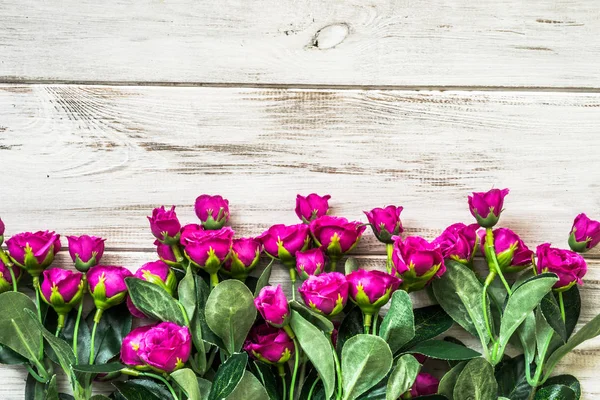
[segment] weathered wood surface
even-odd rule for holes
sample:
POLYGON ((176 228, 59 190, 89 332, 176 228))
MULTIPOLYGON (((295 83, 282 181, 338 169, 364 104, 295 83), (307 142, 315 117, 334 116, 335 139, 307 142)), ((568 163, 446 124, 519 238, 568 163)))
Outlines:
POLYGON ((72 0, 48 3, 31 0, 3 0, 0 5, 0 81, 38 80, 134 82, 174 82, 212 84, 244 84, 386 86, 481 86, 599 88, 600 80, 597 67, 600 60, 600 11, 596 1, 570 0, 505 0, 455 1, 363 0, 327 1, 312 0, 210 1, 174 1, 72 0))

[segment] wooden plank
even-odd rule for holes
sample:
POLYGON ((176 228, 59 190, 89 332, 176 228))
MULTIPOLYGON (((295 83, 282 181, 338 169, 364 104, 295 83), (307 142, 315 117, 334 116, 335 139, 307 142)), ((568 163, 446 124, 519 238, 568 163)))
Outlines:
POLYGON ((145 0, 133 3, 121 0, 97 2, 89 0, 68 0, 57 3, 42 3, 32 0, 5 0, 0 5, 0 82, 42 80, 132 82, 153 82, 264 85, 435 86, 582 87, 600 87, 600 76, 597 72, 600 50, 600 19, 596 2, 581 0, 531 1, 509 0, 466 0, 417 2, 408 0, 349 0, 337 2, 277 0, 210 2, 186 0, 162 2, 145 0))
MULTIPOLYGON (((597 379, 596 368, 600 360, 600 336, 582 344, 573 352, 564 358, 556 368, 555 374, 567 373, 576 376, 581 382, 584 398, 591 399, 600 396, 600 389, 596 383, 597 379)), ((600 312, 600 260, 589 260, 589 270, 584 280, 586 284, 581 288, 582 304, 582 313, 576 331, 600 312)), ((0 388, 0 398, 7 400, 23 400, 24 388, 24 382, 27 374, 23 367, 0 366, 0 376, 4 383, 0 388)), ((156 254, 151 252, 131 251, 124 251, 116 252, 110 251, 105 254, 103 264, 122 265, 135 272, 143 263, 156 260, 156 254)), ((480 349, 480 342, 458 326, 456 326, 442 336, 452 336, 457 338, 473 348, 480 349)), ((385 259, 381 256, 357 256, 360 268, 385 270, 385 259)), ((287 271, 283 266, 275 265, 272 273, 271 284, 281 284, 289 297, 290 287, 287 271)), ((431 299, 423 292, 411 293, 414 307, 422 307, 433 304, 431 299)), ((57 259, 54 265, 65 268, 72 268, 72 264, 66 251, 62 251, 57 255, 57 259)), ((113 390, 109 383, 95 383, 96 393, 107 394, 113 390)), ((69 392, 66 380, 62 378, 59 382, 62 391, 69 392)), ((264 262, 261 267, 254 271, 253 275, 258 276, 264 266, 264 262)), ((517 349, 509 348, 507 353, 515 355, 517 349)), ((483 271, 483 265, 479 262, 478 269, 483 271)))
MULTIPOLYGON (((407 233, 433 238, 446 226, 457 221, 472 222, 465 197, 472 191, 507 186, 513 191, 507 199, 501 223, 516 230, 531 247, 547 240, 564 247, 574 216, 583 211, 600 218, 598 190, 598 149, 600 145, 600 95, 563 93, 422 92, 404 91, 292 90, 159 87, 125 87, 45 85, 0 85, 0 156, 4 173, 1 184, 0 214, 7 224, 7 235, 23 230, 52 229, 62 234, 96 234, 108 238, 109 249, 151 249, 153 241, 146 218, 154 206, 176 204, 182 222, 194 222, 193 200, 202 193, 221 193, 231 201, 232 225, 240 235, 257 235, 274 223, 298 223, 294 210, 296 193, 331 193, 332 213, 367 222, 361 211, 392 203, 404 206, 403 219, 407 233)), ((360 254, 383 254, 383 247, 368 231, 356 251, 360 254)))

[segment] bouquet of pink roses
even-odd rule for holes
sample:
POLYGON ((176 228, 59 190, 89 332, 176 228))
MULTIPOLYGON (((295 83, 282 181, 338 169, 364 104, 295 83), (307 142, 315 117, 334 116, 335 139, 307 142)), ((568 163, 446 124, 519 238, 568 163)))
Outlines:
MULTIPOLYGON (((579 344, 600 334, 600 315, 574 333, 581 307, 578 288, 588 268, 581 254, 600 243, 600 223, 582 214, 576 217, 567 241, 572 251, 541 244, 533 253, 512 229, 497 227, 508 189, 470 195, 467 203, 477 224, 454 223, 431 241, 415 236, 402 237, 401 207, 389 206, 365 212, 368 224, 328 215, 330 196, 297 196, 295 211, 301 222, 295 225, 274 225, 257 237, 237 238, 229 226, 229 202, 220 196, 201 195, 194 205, 200 223, 181 225, 174 208, 156 207, 148 219, 159 259, 144 264, 134 273, 121 266, 101 265, 105 239, 90 236, 68 237, 68 249, 75 268, 71 270, 50 267, 61 248, 60 236, 48 231, 18 233, 6 240, 6 249, 0 249, 0 363, 22 365, 29 373, 26 385, 26 399, 213 400, 422 399, 580 399, 580 383, 571 375, 551 376, 556 364, 579 344), (379 269, 363 269, 353 257, 346 257, 356 246, 368 225, 386 247, 387 259, 379 269), (269 285, 272 269, 282 267, 290 273, 291 299, 281 287, 269 285), (452 336, 440 337, 455 324, 478 339, 479 345, 473 350, 452 336), (116 391, 110 396, 92 395, 93 381, 111 381, 116 391), (414 309, 410 292, 425 291, 436 304, 414 309), (72 394, 58 393, 56 371, 61 367, 72 388, 72 394), (509 346, 519 355, 510 357, 505 354, 509 346)), ((6 228, 0 219, 0 245, 6 228)))

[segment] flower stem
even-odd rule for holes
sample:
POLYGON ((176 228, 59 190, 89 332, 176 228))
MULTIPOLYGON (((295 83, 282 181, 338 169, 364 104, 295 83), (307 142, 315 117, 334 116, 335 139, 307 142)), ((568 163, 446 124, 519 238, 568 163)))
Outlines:
POLYGON ((171 249, 175 258, 178 263, 181 263, 184 259, 178 244, 173 244, 172 246, 171 244, 171 249))
POLYGON ((312 396, 318 382, 319 382, 320 378, 318 375, 311 387, 308 394, 308 399, 306 400, 311 400, 312 398, 312 396))
POLYGON ((488 262, 488 266, 491 262, 494 265, 490 265, 490 271, 493 271, 497 273, 506 289, 509 296, 512 296, 512 291, 502 272, 497 259, 494 244, 494 239, 493 232, 492 228, 486 228, 485 249, 486 258, 488 262))
POLYGON ((369 334, 371 325, 372 324, 372 320, 373 314, 363 313, 364 327, 364 332, 365 334, 369 334))
POLYGON ((9 272, 11 276, 13 291, 16 292, 18 291, 17 286, 17 282, 15 274, 12 266, 8 266, 9 272))
MULTIPOLYGON (((336 399, 338 400, 342 398, 342 378, 340 362, 336 351, 335 348, 333 348, 334 362, 336 370, 337 379, 337 383, 338 389, 336 395, 336 399)), ((332 345, 333 346, 333 342, 332 345)))
POLYGON ((83 304, 83 297, 79 304, 78 309, 73 335, 73 341, 72 346, 76 361, 76 365, 77 364, 79 363, 78 358, 78 353, 77 349, 78 345, 78 337, 80 321, 82 316, 83 304))
POLYGON ((377 327, 378 317, 378 313, 374 315, 372 323, 372 333, 373 335, 377 335, 377 327))
POLYGON ((293 400, 295 399, 294 394, 296 378, 297 372, 298 372, 299 360, 300 347, 296 338, 293 338, 293 340, 295 348, 295 356, 294 369, 292 375, 289 391, 289 400, 293 400))
POLYGON ((210 276, 210 286, 211 290, 215 288, 219 283, 218 273, 211 273, 210 276))
POLYGON ((392 268, 392 260, 393 248, 393 244, 388 243, 386 244, 387 256, 386 267, 388 274, 391 274, 392 268))
POLYGON ((295 268, 289 268, 289 273, 291 282, 292 292, 292 300, 296 301, 295 300, 296 296, 296 286, 295 286, 297 274, 295 268))
MULTIPOLYGON (((34 278, 33 276, 33 286, 35 291, 38 315, 38 319, 41 325, 42 323, 43 326, 43 321, 41 308, 41 304, 40 285, 39 276, 35 276, 34 278)), ((38 359, 42 361, 43 355, 43 337, 41 337, 40 340, 40 349, 38 359)))
POLYGON ((90 350, 89 365, 93 365, 94 364, 95 354, 95 337, 97 329, 97 327, 102 317, 103 311, 102 309, 97 309, 94 318, 94 323, 91 336, 90 350))
POLYGON ((41 376, 37 373, 35 372, 31 366, 27 365, 26 367, 30 375, 37 381, 41 383, 47 383, 48 379, 46 379, 41 376))
POLYGON ((487 303, 487 290, 489 286, 494 280, 496 275, 495 271, 490 271, 490 272, 485 281, 482 293, 482 297, 481 301, 484 319, 487 331, 493 343, 496 343, 496 340, 493 334, 489 317, 487 310, 488 310, 487 303))
POLYGON ((14 265, 3 249, 0 248, 0 260, 9 270, 10 275, 11 275, 13 290, 15 292, 17 292, 17 283, 13 268, 14 265))
POLYGON ((558 293, 560 309, 561 313, 562 321, 565 322, 566 322, 566 315, 565 310, 563 297, 563 293, 561 292, 558 293))
POLYGON ((330 261, 329 268, 329 272, 334 272, 336 271, 337 263, 337 259, 331 258, 330 261))
POLYGON ((159 380, 166 385, 168 389, 173 397, 174 400, 179 400, 179 398, 175 392, 171 384, 163 377, 157 374, 150 373, 146 372, 142 372, 144 373, 140 373, 140 376, 144 376, 152 378, 159 380))
POLYGON ((287 385, 285 377, 286 375, 285 370, 282 364, 278 364, 277 367, 279 375, 281 379, 282 385, 283 400, 286 400, 287 392, 287 385))

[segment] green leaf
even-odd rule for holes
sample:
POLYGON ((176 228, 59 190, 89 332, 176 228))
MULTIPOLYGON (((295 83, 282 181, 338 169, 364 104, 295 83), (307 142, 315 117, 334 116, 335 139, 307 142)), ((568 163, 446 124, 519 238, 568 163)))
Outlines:
POLYGON ((26 380, 25 387, 24 400, 46 400, 46 391, 45 389, 46 385, 37 381, 33 376, 29 374, 26 380))
POLYGON ((553 385, 562 385, 567 386, 571 388, 575 394, 575 398, 578 399, 581 397, 581 389, 580 382, 574 376, 570 375, 560 375, 549 378, 541 387, 545 387, 553 385))
POLYGON ((548 348, 551 339, 555 332, 545 319, 539 307, 537 307, 535 311, 536 325, 536 343, 537 353, 536 364, 540 364, 544 361, 548 348))
POLYGON ((116 381, 118 382, 113 382, 113 386, 117 389, 118 393, 126 400, 159 400, 174 399, 169 393, 167 397, 163 397, 165 393, 160 394, 153 391, 147 387, 136 383, 135 381, 130 380, 125 382, 116 381))
POLYGON ((348 257, 345 263, 345 268, 344 266, 345 271, 345 275, 347 275, 358 269, 358 263, 355 257, 348 257))
MULTIPOLYGON (((95 364, 102 364, 107 362, 120 353, 122 341, 127 334, 131 331, 132 323, 132 317, 125 302, 104 311, 96 332, 95 343, 95 364)), ((83 328, 84 323, 80 323, 80 330, 79 335, 90 335, 88 340, 91 340, 91 334, 87 333, 86 329, 89 333, 89 328, 83 328)), ((79 357, 79 363, 82 364, 89 360, 89 344, 85 347, 87 347, 88 354, 79 357)), ((91 326, 93 323, 94 312, 91 312, 85 320, 91 326)), ((79 348, 77 353, 82 354, 79 348)), ((72 335, 71 340, 67 343, 72 343, 72 335)), ((81 343, 79 338, 77 342, 81 343)))
POLYGON ((553 329, 561 338, 564 343, 568 340, 566 328, 561 316, 561 312, 557 301, 552 292, 545 295, 540 304, 541 310, 545 319, 548 323, 553 329))
POLYGON ((453 319, 438 305, 434 305, 412 310, 414 314, 415 336, 411 340, 402 347, 401 352, 406 350, 423 341, 432 339, 450 329, 454 323, 453 319))
MULTIPOLYGON (((567 337, 571 336, 577 324, 580 315, 581 303, 580 295, 578 286, 575 285, 563 293, 563 299, 566 315, 565 325, 566 327, 567 337)), ((555 297, 559 296, 556 292, 555 297)))
POLYGON ((365 334, 358 334, 345 342, 342 352, 342 376, 344 400, 352 400, 357 398, 363 393, 370 389, 386 376, 390 370, 393 362, 393 356, 388 344, 381 338, 377 336, 365 334))
MULTIPOLYGON (((270 365, 260 362, 254 361, 253 364, 257 372, 258 377, 267 391, 270 400, 279 400, 280 398, 278 391, 277 380, 270 365)), ((309 385, 304 385, 303 389, 309 385)), ((316 379, 316 372, 315 377, 316 379)))
MULTIPOLYGON (((83 316, 79 326, 77 351, 78 353, 78 362, 81 364, 87 364, 89 360, 89 356, 91 343, 91 331, 83 316)), ((68 343, 72 345, 73 341, 73 336, 77 315, 77 307, 67 315, 64 328, 61 331, 60 336, 68 343)), ((101 323, 95 340, 97 345, 101 344, 102 340, 101 336, 106 336, 106 329, 116 329, 118 326, 109 325, 105 327, 101 323)), ((115 338, 119 344, 115 346, 116 350, 110 358, 106 358, 106 354, 98 354, 98 349, 96 349, 97 361, 100 357, 101 362, 106 362, 120 351, 120 346, 122 338, 115 338)), ((123 315, 123 319, 119 319, 119 324, 127 325, 132 318, 128 310, 125 311, 130 315, 123 315)), ((111 347, 107 344, 105 347, 107 353, 112 353, 108 347, 111 347)), ((56 356, 49 355, 51 359, 55 360, 56 356)), ((112 314, 112 308, 106 312, 111 314, 112 314)), ((110 323, 114 323, 113 319, 109 317, 110 323)), ((92 321, 94 312, 92 312, 90 318, 92 321)), ((114 346, 111 350, 115 350, 114 346)))
POLYGON ((414 353, 421 354, 434 359, 451 360, 467 360, 482 356, 481 354, 467 347, 446 341, 436 340, 428 340, 418 344, 408 351, 410 353, 414 353))
POLYGON ((4 345, 0 345, 0 364, 11 365, 19 365, 28 363, 28 359, 22 356, 10 348, 4 345))
POLYGON ((448 399, 453 400, 454 388, 459 377, 461 373, 465 367, 467 363, 466 361, 459 363, 451 369, 444 375, 440 381, 438 389, 438 393, 443 395, 447 397, 448 399))
POLYGON ((534 398, 536 400, 577 400, 575 392, 568 386, 557 384, 541 387, 536 394, 534 398))
POLYGON ((210 288, 201 276, 197 275, 195 276, 196 288, 196 298, 197 302, 196 311, 192 325, 192 332, 194 336, 201 335, 203 341, 211 345, 214 345, 220 348, 226 348, 222 341, 209 327, 206 321, 206 316, 205 314, 206 306, 210 293, 210 288))
POLYGON ((134 397, 137 399, 144 400, 153 400, 157 399, 164 400, 172 400, 173 398, 166 386, 161 383, 159 383, 153 379, 147 378, 137 378, 131 379, 124 382, 116 382, 112 384, 116 387, 115 383, 119 383, 123 390, 134 395, 138 392, 146 393, 150 392, 151 396, 147 398, 134 397))
POLYGON ((198 377, 197 380, 200 393, 200 398, 203 400, 208 399, 212 386, 212 382, 206 379, 205 379, 198 377))
POLYGON ((510 297, 505 308, 501 323, 499 338, 499 354, 503 353, 504 349, 512 335, 525 319, 530 312, 539 304, 541 300, 551 289, 554 284, 558 279, 555 274, 540 274, 524 283, 515 290, 510 297))
POLYGON ((268 398, 268 394, 264 387, 254 375, 250 371, 246 370, 242 378, 242 379, 234 390, 225 400, 264 400, 268 398))
POLYGON ((336 349, 338 356, 341 356, 341 352, 344 345, 346 341, 352 337, 364 332, 363 320, 363 316, 362 312, 359 307, 354 307, 345 315, 339 328, 338 329, 338 333, 336 345, 336 349))
POLYGON ((414 338, 415 334, 414 317, 413 313, 412 302, 408 294, 402 290, 398 290, 393 293, 390 307, 381 324, 379 332, 379 336, 386 340, 390 347, 393 354, 407 343, 414 338))
POLYGON ((73 370, 81 372, 93 373, 97 374, 102 373, 109 373, 116 372, 121 370, 126 367, 118 362, 112 362, 107 364, 97 365, 91 365, 85 364, 73 365, 73 370))
POLYGON ((37 309, 32 300, 25 294, 11 291, 0 294, 0 343, 22 356, 30 360, 35 360, 39 355, 42 335, 35 322, 32 322, 24 310, 29 310, 36 313, 37 309))
POLYGON ((102 395, 95 395, 91 397, 90 400, 110 400, 110 398, 106 396, 102 395))
POLYGON ((148 317, 156 320, 173 322, 181 326, 186 325, 182 311, 179 307, 178 302, 163 288, 158 285, 136 278, 126 278, 125 281, 132 301, 135 306, 148 317))
POLYGON ((220 283, 214 288, 210 294, 206 304, 205 315, 207 324, 212 331, 223 340, 225 347, 229 354, 233 354, 241 349, 247 335, 255 321, 257 312, 254 303, 254 297, 248 288, 241 282, 234 279, 230 279, 220 283))
POLYGON ((202 371, 204 371, 206 367, 206 349, 204 343, 203 336, 202 321, 199 315, 200 312, 203 315, 203 310, 199 310, 199 298, 204 295, 196 288, 196 277, 191 268, 188 268, 186 274, 179 284, 178 289, 179 301, 184 308, 190 322, 190 328, 194 345, 199 354, 199 366, 202 371))
POLYGON ((404 355, 399 358, 395 368, 392 371, 387 383, 386 400, 396 400, 404 393, 410 389, 414 382, 421 367, 420 363, 411 355, 404 355))
POLYGON ((495 376, 498 386, 498 395, 503 396, 511 400, 528 400, 531 393, 532 387, 528 384, 525 373, 525 368, 529 367, 525 362, 523 354, 519 356, 501 361, 496 367, 495 376))
POLYGON ((328 318, 321 314, 312 310, 300 303, 294 300, 289 302, 289 306, 300 314, 311 323, 320 329, 325 333, 329 335, 333 332, 334 328, 333 324, 328 318))
POLYGON ((457 379, 453 394, 453 398, 457 400, 467 399, 474 400, 495 400, 497 397, 497 383, 494 376, 494 369, 489 362, 482 358, 476 358, 471 360, 467 363, 457 379))
POLYGON ((481 283, 470 269, 462 264, 452 260, 445 260, 447 270, 441 278, 433 280, 432 285, 433 291, 436 298, 446 313, 450 315, 452 319, 474 336, 479 336, 484 346, 490 341, 489 336, 485 330, 485 322, 481 305, 483 287, 481 283))
POLYGON ((46 392, 46 400, 59 400, 59 395, 57 386, 57 382, 56 375, 53 375, 47 385, 46 392))
MULTIPOLYGON (((248 358, 247 353, 235 353, 228 358, 224 363, 220 365, 213 380, 212 387, 209 395, 208 400, 222 400, 232 393, 242 379, 248 358)), ((225 281, 216 286, 219 286, 229 281, 225 281)))
POLYGON ((272 270, 273 261, 272 260, 262 272, 257 282, 256 287, 254 291, 254 297, 257 297, 260 292, 261 289, 269 285, 269 282, 272 270))
POLYGON ((520 340, 523 350, 525 358, 525 364, 529 366, 533 362, 536 350, 536 344, 535 329, 536 331, 535 315, 533 312, 529 312, 526 317, 522 324, 517 328, 517 334, 520 340))
POLYGON ((170 374, 170 377, 184 390, 188 397, 188 400, 201 400, 199 387, 197 378, 195 373, 191 369, 187 368, 183 368, 174 372, 170 374))
POLYGON ((291 316, 290 325, 297 338, 300 346, 317 370, 324 384, 326 398, 329 399, 332 395, 334 391, 335 379, 335 374, 333 349, 330 339, 326 337, 324 333, 305 319, 301 314, 294 310, 291 310, 291 316))

